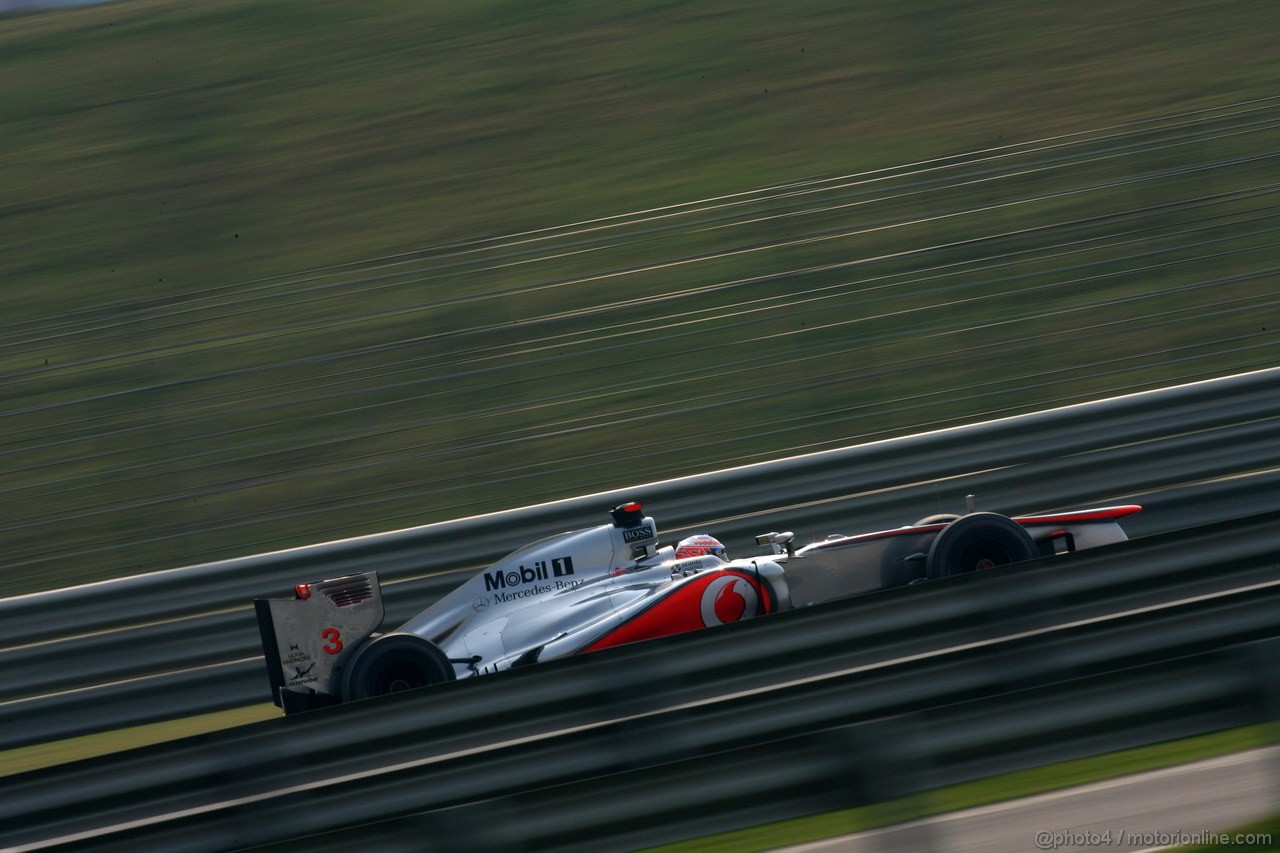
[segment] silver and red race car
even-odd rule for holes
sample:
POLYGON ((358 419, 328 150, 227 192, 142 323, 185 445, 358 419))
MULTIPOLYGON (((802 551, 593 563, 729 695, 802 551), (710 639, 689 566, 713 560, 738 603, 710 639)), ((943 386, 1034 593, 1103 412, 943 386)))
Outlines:
POLYGON ((1125 540, 1118 520, 1141 510, 1133 505, 1011 518, 990 512, 932 516, 909 526, 853 536, 835 535, 797 549, 793 533, 767 533, 756 539, 770 554, 731 560, 716 552, 681 559, 672 546, 659 547, 658 527, 637 502, 613 508, 610 523, 555 535, 521 548, 475 576, 390 633, 375 634, 383 620, 383 602, 375 572, 297 585, 294 598, 255 600, 274 700, 286 713, 446 682, 648 639, 724 624, 885 588, 954 575, 1125 540))

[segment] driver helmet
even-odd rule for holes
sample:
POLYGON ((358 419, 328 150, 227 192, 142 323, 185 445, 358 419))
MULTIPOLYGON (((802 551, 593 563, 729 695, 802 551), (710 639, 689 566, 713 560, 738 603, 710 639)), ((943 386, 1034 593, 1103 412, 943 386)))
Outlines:
POLYGON ((677 545, 675 553, 676 558, 683 559, 708 555, 713 555, 722 560, 728 560, 726 548, 720 541, 709 535, 703 534, 697 534, 681 540, 677 545))

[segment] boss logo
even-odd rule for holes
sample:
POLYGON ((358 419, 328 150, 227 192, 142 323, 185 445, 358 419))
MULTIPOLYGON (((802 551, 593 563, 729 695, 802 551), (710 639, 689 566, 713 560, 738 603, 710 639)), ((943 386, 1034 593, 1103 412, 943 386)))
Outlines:
POLYGON ((642 525, 638 527, 623 530, 623 541, 628 544, 654 538, 654 533, 653 528, 649 525, 642 525))

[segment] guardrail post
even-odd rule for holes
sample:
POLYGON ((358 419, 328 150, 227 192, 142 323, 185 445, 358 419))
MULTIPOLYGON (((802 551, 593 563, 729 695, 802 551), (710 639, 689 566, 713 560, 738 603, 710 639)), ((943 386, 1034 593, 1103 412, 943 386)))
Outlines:
MULTIPOLYGON (((1280 728, 1280 637, 1241 645, 1236 649, 1244 675, 1256 689, 1261 719, 1272 727, 1273 737, 1280 728)), ((1280 747, 1272 746, 1272 754, 1269 760, 1268 784, 1272 792, 1271 801, 1280 803, 1280 747)))
POLYGON ((875 849, 883 849, 887 852, 907 849, 927 853, 938 849, 933 828, 928 822, 917 820, 922 802, 919 793, 928 787, 927 770, 919 759, 920 752, 917 746, 917 730, 923 721, 919 714, 907 714, 840 728, 833 731, 849 759, 849 799, 852 804, 868 806, 875 822, 887 828, 898 827, 891 832, 870 835, 864 840, 875 849))
POLYGON ((1261 713, 1264 720, 1272 722, 1280 721, 1280 639, 1276 638, 1244 644, 1238 648, 1242 657, 1241 666, 1250 682, 1256 689, 1261 713))

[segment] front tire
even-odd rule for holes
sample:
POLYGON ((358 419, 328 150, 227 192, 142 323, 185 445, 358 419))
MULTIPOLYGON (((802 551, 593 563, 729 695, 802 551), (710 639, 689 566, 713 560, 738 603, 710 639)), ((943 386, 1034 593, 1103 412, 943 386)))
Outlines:
POLYGON ((345 700, 350 701, 405 691, 455 680, 454 668, 440 648, 423 638, 407 633, 393 633, 376 638, 357 652, 350 663, 343 681, 343 695, 345 700))
POLYGON ((994 513, 975 513, 958 518, 940 532, 931 546, 927 561, 927 576, 932 579, 968 573, 1032 559, 1039 556, 1039 550, 1031 536, 1019 524, 1004 516, 994 513))

